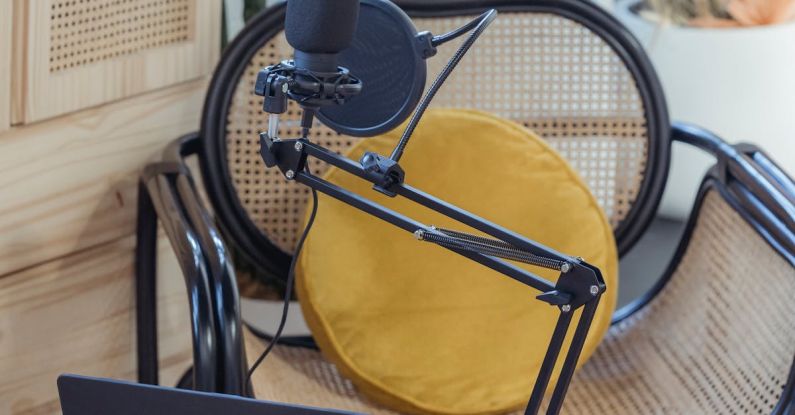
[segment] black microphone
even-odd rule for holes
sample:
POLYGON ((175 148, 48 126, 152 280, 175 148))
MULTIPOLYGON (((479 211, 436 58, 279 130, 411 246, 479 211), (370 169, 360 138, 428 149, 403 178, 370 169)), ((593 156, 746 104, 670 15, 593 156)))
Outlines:
MULTIPOLYGON (((359 15, 360 0, 288 0, 285 21, 285 30, 287 41, 295 50, 293 60, 284 61, 279 64, 270 66, 260 71, 255 86, 255 94, 265 97, 262 108, 270 114, 280 114, 286 111, 288 98, 298 102, 304 110, 302 124, 304 136, 310 127, 316 110, 320 107, 343 103, 361 91, 362 82, 345 68, 337 66, 338 54, 350 46, 355 33, 359 15)), ((271 117, 269 124, 269 133, 275 133, 278 123, 275 117, 271 117)))
POLYGON ((359 14, 360 0, 287 0, 285 31, 287 42, 295 49, 294 60, 296 69, 312 72, 328 73, 337 72, 337 55, 351 44, 355 33, 359 14))

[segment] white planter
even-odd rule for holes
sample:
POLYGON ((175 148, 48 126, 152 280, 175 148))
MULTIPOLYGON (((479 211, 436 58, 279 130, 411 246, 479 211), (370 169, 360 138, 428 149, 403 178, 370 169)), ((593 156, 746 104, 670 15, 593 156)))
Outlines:
POLYGON ((610 11, 614 10, 615 2, 614 0, 590 0, 604 8, 610 11))
MULTIPOLYGON (((730 142, 752 142, 762 147, 790 174, 795 173, 795 23, 749 28, 727 29, 707 29, 662 25, 640 17, 629 9, 635 1, 621 1, 616 8, 617 16, 638 38, 651 58, 663 85, 672 120, 691 122, 710 129, 730 142)), ((676 143, 673 148, 671 171, 660 211, 664 216, 684 218, 689 214, 701 176, 714 161, 700 152, 676 143)))

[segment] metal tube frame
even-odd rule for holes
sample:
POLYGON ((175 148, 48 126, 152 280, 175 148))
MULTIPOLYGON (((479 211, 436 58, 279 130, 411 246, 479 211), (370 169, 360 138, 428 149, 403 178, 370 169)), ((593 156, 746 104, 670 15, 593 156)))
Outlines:
POLYGON ((163 161, 148 165, 142 174, 139 189, 138 224, 136 253, 137 353, 139 382, 157 385, 159 380, 157 328, 156 274, 157 252, 157 223, 161 223, 180 265, 187 289, 191 319, 193 353, 192 388, 196 390, 242 395, 249 389, 245 387, 246 362, 241 322, 239 297, 233 268, 223 242, 211 219, 201 204, 193 180, 182 159, 185 155, 194 153, 198 140, 194 133, 174 141, 164 152, 163 161))
MULTIPOLYGON (((179 212, 177 199, 171 190, 168 176, 153 176, 149 180, 143 179, 139 186, 138 241, 136 248, 136 283, 138 363, 138 382, 156 385, 159 381, 157 326, 156 270, 157 258, 157 229, 158 217, 164 218, 155 212, 179 212)), ((215 374, 217 349, 208 273, 195 233, 185 225, 185 220, 161 220, 178 258, 188 290, 193 350, 193 385, 197 391, 216 391, 218 384, 215 374)))
MULTIPOLYGON (((559 413, 590 327, 593 321, 599 300, 606 288, 600 271, 580 258, 567 256, 552 249, 403 183, 397 183, 389 188, 396 194, 528 252, 566 262, 571 266, 567 272, 561 272, 558 282, 554 283, 517 266, 492 256, 455 247, 443 247, 541 292, 536 298, 558 307, 560 314, 528 403, 525 414, 530 415, 538 413, 561 351, 575 311, 582 308, 572 340, 565 358, 546 413, 551 415, 559 413)), ((377 185, 383 182, 383 176, 367 170, 359 163, 336 154, 303 138, 285 140, 269 138, 266 132, 261 137, 261 155, 269 167, 276 165, 285 175, 287 179, 296 181, 409 232, 437 232, 432 226, 421 223, 314 175, 304 170, 307 158, 311 156, 377 185)))

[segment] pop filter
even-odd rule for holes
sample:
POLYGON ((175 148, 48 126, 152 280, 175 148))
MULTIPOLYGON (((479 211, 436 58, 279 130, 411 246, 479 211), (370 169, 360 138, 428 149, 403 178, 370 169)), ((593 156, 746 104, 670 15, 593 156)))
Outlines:
POLYGON ((388 0, 361 0, 356 31, 351 45, 338 55, 338 65, 349 69, 350 73, 362 81, 362 91, 343 105, 321 107, 316 115, 325 125, 342 134, 364 137, 377 135, 393 129, 402 123, 412 112, 417 105, 424 89, 427 69, 425 59, 433 54, 434 48, 430 45, 430 34, 418 33, 410 18, 397 6, 388 0))

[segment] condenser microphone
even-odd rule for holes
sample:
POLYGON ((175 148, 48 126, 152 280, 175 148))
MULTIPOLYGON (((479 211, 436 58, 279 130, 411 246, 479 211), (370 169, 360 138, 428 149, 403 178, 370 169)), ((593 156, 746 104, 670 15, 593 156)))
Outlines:
POLYGON ((332 73, 338 70, 337 60, 338 54, 350 46, 356 31, 359 13, 360 0, 287 0, 285 31, 287 42, 295 49, 294 56, 294 63, 296 70, 323 73, 332 73))
POLYGON ((362 90, 362 82, 346 68, 338 66, 338 55, 352 43, 359 16, 359 0, 287 0, 285 21, 285 33, 287 41, 294 49, 294 58, 263 69, 258 75, 255 85, 255 93, 264 97, 263 110, 269 114, 268 136, 274 139, 278 130, 278 115, 287 111, 288 98, 298 103, 303 109, 301 124, 302 136, 306 136, 312 125, 315 112, 321 107, 342 104, 362 90))
MULTIPOLYGON (((285 16, 285 33, 287 42, 294 50, 293 59, 260 70, 255 86, 255 93, 264 97, 263 110, 269 114, 276 115, 286 112, 288 98, 298 103, 304 110, 301 122, 302 135, 306 135, 315 115, 327 126, 340 133, 355 136, 373 136, 390 130, 401 124, 412 112, 419 102, 424 89, 426 74, 426 59, 435 54, 434 37, 428 32, 418 32, 411 20, 400 8, 388 0, 287 0, 285 16)), ((278 119, 272 115, 269 119, 269 136, 274 136, 278 128, 278 119)))
POLYGON ((287 111, 287 98, 297 102, 303 109, 301 122, 302 136, 306 137, 315 115, 325 125, 338 133, 361 137, 375 136, 396 128, 419 108, 393 157, 397 160, 425 108, 451 71, 496 13, 485 13, 474 20, 451 32, 436 36, 427 31, 419 32, 408 15, 390 0, 287 0, 285 23, 286 40, 294 50, 294 58, 260 70, 255 86, 255 93, 264 97, 263 110, 269 114, 268 137, 275 137, 278 129, 278 115, 287 111), (428 91, 424 105, 420 105, 427 74, 427 59, 435 55, 437 46, 471 32, 470 37, 465 41, 428 91))

